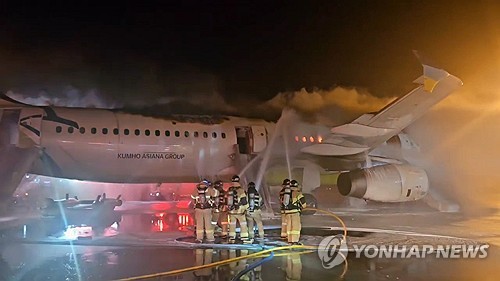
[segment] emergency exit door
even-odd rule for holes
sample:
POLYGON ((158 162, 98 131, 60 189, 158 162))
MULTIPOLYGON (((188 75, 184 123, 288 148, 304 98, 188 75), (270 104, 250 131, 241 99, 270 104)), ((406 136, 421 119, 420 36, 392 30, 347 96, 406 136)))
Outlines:
POLYGON ((262 151, 266 148, 267 144, 267 133, 265 127, 261 126, 253 126, 251 127, 252 135, 252 152, 254 153, 258 153, 262 151))
POLYGON ((243 127, 236 127, 237 143, 240 154, 256 154, 264 150, 267 144, 267 133, 265 127, 261 126, 247 126, 243 127))

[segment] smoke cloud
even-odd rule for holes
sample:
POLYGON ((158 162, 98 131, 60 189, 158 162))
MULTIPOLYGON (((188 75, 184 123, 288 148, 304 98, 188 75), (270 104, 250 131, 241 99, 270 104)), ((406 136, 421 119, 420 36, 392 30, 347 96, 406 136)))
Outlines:
POLYGON ((64 91, 64 95, 61 97, 55 97, 44 91, 40 92, 38 95, 32 96, 28 96, 13 91, 9 91, 5 94, 13 99, 27 104, 39 106, 77 107, 82 108, 101 108, 106 109, 119 108, 124 105, 119 102, 110 100, 102 97, 97 90, 94 89, 84 92, 72 86, 68 86, 64 91))
POLYGON ((393 100, 395 98, 384 98, 376 97, 364 90, 352 88, 337 87, 329 90, 320 90, 308 91, 304 88, 295 92, 288 92, 280 93, 270 100, 264 103, 260 108, 264 110, 269 109, 279 111, 287 107, 295 109, 306 120, 313 122, 319 122, 324 124, 337 125, 340 123, 348 122, 364 113, 376 111, 393 100))
POLYGON ((492 209, 500 209, 500 191, 497 186, 500 181, 500 174, 497 169, 500 165, 499 151, 500 135, 496 130, 500 125, 500 92, 494 89, 495 83, 490 83, 491 89, 482 89, 473 85, 453 94, 411 126, 407 130, 415 141, 420 144, 422 158, 416 160, 429 174, 432 188, 440 189, 450 198, 459 203, 465 214, 480 214, 492 209))

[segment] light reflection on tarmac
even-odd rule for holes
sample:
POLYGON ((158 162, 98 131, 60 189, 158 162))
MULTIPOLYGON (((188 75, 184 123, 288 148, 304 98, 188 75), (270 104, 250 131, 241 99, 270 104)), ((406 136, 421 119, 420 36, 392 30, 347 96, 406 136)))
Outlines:
MULTIPOLYGON (((34 236, 32 241, 17 241, 22 232, 22 227, 7 230, 3 229, 0 245, 1 256, 0 263, 0 280, 78 280, 75 263, 79 265, 82 280, 108 280, 168 271, 221 260, 251 253, 251 250, 237 249, 195 249, 166 247, 160 241, 172 241, 176 238, 192 234, 192 221, 188 218, 179 219, 179 216, 150 214, 123 214, 116 235, 94 241, 122 241, 119 246, 71 245, 54 243, 46 239, 40 239, 40 233, 34 236), (144 242, 144 244, 126 247, 126 241, 144 242), (149 240, 155 247, 147 246, 149 240), (70 247, 74 247, 74 255, 70 247)), ((482 217, 466 218, 456 213, 440 213, 430 210, 408 210, 404 212, 388 209, 368 210, 340 209, 332 209, 343 218, 348 227, 386 229, 441 235, 446 235, 479 240, 490 244, 487 259, 446 259, 429 256, 423 259, 397 259, 356 257, 354 253, 349 253, 347 273, 341 278, 345 263, 328 270, 323 269, 316 253, 301 255, 297 252, 285 257, 277 257, 245 276, 240 280, 496 280, 500 271, 499 230, 500 212, 491 213, 482 217)), ((256 260, 248 259, 243 261, 205 270, 187 273, 177 276, 165 277, 160 280, 230 280, 237 273, 256 260)), ((316 215, 312 217, 304 217, 304 226, 339 226, 329 217, 316 215)), ((373 242, 390 244, 394 236, 367 236, 373 242)), ((277 219, 266 220, 266 225, 277 225, 277 219)), ((93 244, 92 240, 83 243, 93 244)))

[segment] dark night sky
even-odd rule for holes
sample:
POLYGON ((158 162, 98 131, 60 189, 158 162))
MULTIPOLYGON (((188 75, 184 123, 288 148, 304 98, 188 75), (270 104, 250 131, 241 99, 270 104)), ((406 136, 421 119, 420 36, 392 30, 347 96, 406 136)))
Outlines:
POLYGON ((250 99, 262 101, 274 97, 278 92, 317 88, 326 89, 339 85, 360 87, 377 96, 391 96, 400 95, 412 87, 411 81, 420 75, 421 69, 410 50, 419 49, 448 71, 464 79, 498 67, 499 57, 500 5, 495 1, 331 1, 284 4, 226 1, 215 4, 199 4, 189 1, 177 1, 185 4, 163 4, 168 1, 135 1, 133 5, 124 1, 107 4, 68 3, 64 4, 0 3, 0 90, 33 94, 44 90, 50 95, 60 95, 69 86, 85 91, 93 88, 98 89, 103 96, 129 102, 139 99, 154 101, 161 97, 218 92, 231 103, 239 102, 250 99))

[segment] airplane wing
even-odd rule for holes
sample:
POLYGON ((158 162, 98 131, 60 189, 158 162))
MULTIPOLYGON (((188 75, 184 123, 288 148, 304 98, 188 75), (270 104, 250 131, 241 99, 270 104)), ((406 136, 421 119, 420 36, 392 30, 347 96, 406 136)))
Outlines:
POLYGON ((397 99, 382 109, 378 113, 372 114, 365 114, 350 123, 335 127, 331 129, 331 134, 324 139, 322 143, 316 144, 302 148, 302 152, 320 156, 344 156, 365 153, 373 149, 397 134, 428 111, 433 106, 463 85, 462 81, 458 78, 441 69, 423 64, 423 75, 414 81, 419 86, 407 94, 397 99))

